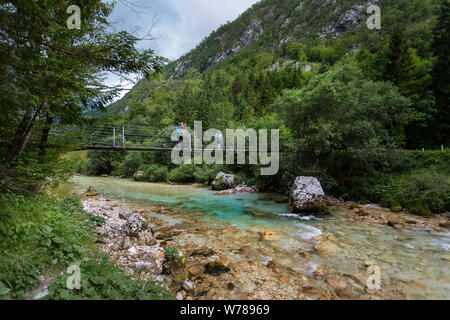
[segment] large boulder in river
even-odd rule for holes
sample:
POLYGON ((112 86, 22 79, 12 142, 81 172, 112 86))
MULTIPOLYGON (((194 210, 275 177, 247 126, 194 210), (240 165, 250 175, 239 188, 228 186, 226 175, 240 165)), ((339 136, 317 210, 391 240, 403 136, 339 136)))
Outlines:
POLYGON ((327 213, 328 211, 325 201, 324 197, 325 195, 320 183, 316 177, 310 177, 300 176, 295 179, 290 191, 289 202, 289 207, 292 212, 297 213, 304 214, 327 213))
POLYGON ((221 190, 232 189, 236 186, 237 182, 237 181, 236 177, 232 174, 227 174, 223 172, 219 172, 212 183, 212 189, 215 190, 221 190))

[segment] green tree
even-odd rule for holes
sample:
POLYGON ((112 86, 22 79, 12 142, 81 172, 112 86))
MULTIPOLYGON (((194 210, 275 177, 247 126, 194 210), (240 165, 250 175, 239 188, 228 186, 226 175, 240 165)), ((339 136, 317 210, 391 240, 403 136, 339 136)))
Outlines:
POLYGON ((392 84, 385 82, 376 82, 365 79, 363 74, 353 63, 335 67, 324 74, 314 77, 305 88, 298 90, 287 90, 275 103, 277 109, 283 113, 285 121, 292 130, 298 142, 298 148, 305 157, 316 159, 327 156, 334 150, 363 150, 380 146, 387 148, 401 147, 403 140, 403 130, 408 118, 408 107, 410 103, 408 99, 400 95, 397 90, 392 84))
POLYGON ((46 1, 42 0, 30 1, 2 1, 0 8, 0 65, 1 71, 0 100, 4 114, 1 124, 5 139, 2 144, 8 146, 8 161, 12 163, 19 159, 35 133, 35 129, 40 125, 43 116, 49 126, 54 119, 59 119, 59 123, 77 123, 85 110, 102 109, 118 92, 117 88, 110 88, 102 84, 102 73, 109 72, 126 75, 134 72, 147 77, 161 70, 163 60, 155 56, 152 50, 141 51, 135 48, 138 38, 126 32, 111 32, 107 20, 114 6, 98 0, 68 1, 46 1), (68 29, 66 8, 70 5, 78 5, 81 9, 81 29, 68 29))
POLYGON ((432 49, 435 60, 433 71, 433 90, 435 95, 437 108, 439 113, 435 123, 435 128, 437 128, 436 139, 438 143, 444 144, 448 144, 450 131, 450 85, 449 81, 450 77, 450 40, 449 36, 450 32, 450 0, 441 0, 439 9, 438 20, 434 28, 432 45, 432 49))

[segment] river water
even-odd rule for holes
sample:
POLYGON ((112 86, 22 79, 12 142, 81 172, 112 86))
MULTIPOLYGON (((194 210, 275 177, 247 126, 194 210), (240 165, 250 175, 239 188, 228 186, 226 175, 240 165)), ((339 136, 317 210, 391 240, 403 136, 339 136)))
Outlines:
POLYGON ((162 205, 172 208, 175 212, 166 220, 189 231, 199 225, 218 232, 197 233, 181 235, 177 240, 181 244, 188 246, 193 244, 212 246, 226 254, 237 263, 255 259, 259 264, 266 265, 272 259, 281 267, 311 278, 321 269, 330 270, 335 274, 344 277, 352 290, 365 295, 364 285, 355 280, 355 275, 367 275, 368 260, 381 269, 381 287, 390 289, 384 293, 374 294, 370 298, 450 299, 450 262, 446 260, 450 247, 450 232, 434 232, 421 228, 406 231, 353 220, 348 217, 349 209, 341 206, 331 207, 331 214, 321 217, 292 215, 288 210, 286 203, 281 203, 280 196, 276 195, 255 193, 238 193, 230 195, 218 195, 206 188, 193 185, 176 185, 136 182, 131 180, 106 177, 95 177, 75 176, 73 180, 79 195, 90 186, 95 187, 102 196, 120 200, 132 207, 153 208, 162 205), (335 254, 317 254, 312 247, 320 241, 322 236, 331 234, 340 251, 335 254), (271 230, 278 236, 272 241, 262 241, 248 230, 271 230), (236 250, 242 246, 251 247, 250 253, 243 255, 236 250), (225 234, 217 231, 231 226, 233 231, 225 234), (311 254, 304 256, 294 249, 299 249, 311 254))

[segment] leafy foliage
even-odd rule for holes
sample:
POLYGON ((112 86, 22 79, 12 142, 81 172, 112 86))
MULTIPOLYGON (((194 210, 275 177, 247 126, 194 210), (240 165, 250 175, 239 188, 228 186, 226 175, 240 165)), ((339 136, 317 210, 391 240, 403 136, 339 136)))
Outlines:
POLYGON ((80 263, 82 286, 80 290, 67 290, 66 286, 68 274, 64 274, 53 280, 50 289, 52 299, 172 299, 171 293, 164 289, 159 282, 147 281, 135 282, 118 267, 105 255, 99 254, 94 242, 95 227, 104 224, 104 219, 84 212, 79 199, 69 198, 59 199, 43 195, 32 198, 14 195, 1 195, 0 200, 0 249, 2 253, 0 257, 0 298, 5 299, 21 298, 38 284, 38 277, 47 273, 52 277, 71 264, 80 263))
POLYGON ((49 288, 53 299, 74 300, 86 299, 93 300, 164 300, 173 299, 172 294, 158 282, 148 281, 135 282, 116 265, 110 261, 108 256, 100 253, 97 257, 88 259, 82 260, 80 264, 81 276, 81 288, 70 290, 66 288, 66 285, 69 274, 65 274, 57 278, 49 288))

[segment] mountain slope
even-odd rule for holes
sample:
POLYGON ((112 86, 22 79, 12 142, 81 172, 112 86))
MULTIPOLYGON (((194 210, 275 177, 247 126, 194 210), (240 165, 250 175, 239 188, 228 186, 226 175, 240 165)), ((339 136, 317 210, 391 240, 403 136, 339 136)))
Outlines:
MULTIPOLYGON (((273 71, 288 65, 308 70, 316 66, 318 70, 325 70, 320 65, 325 63, 332 65, 347 54, 353 54, 364 49, 375 52, 383 46, 385 38, 397 30, 402 30, 405 37, 409 39, 411 47, 422 57, 430 55, 430 26, 433 19, 433 9, 438 1, 432 0, 322 0, 262 0, 243 13, 234 21, 222 26, 208 36, 195 48, 179 59, 168 64, 164 77, 168 79, 183 79, 190 70, 197 70, 201 75, 230 64, 239 70, 242 60, 255 60, 258 55, 268 54, 261 68, 273 71), (381 30, 369 30, 366 25, 368 16, 367 9, 372 3, 381 7, 382 26, 381 30), (308 56, 303 59, 298 56, 298 44, 303 45, 308 56)), ((124 114, 129 101, 137 99, 133 92, 141 90, 146 87, 141 83, 121 100, 111 105, 109 109, 113 114, 124 114)), ((137 100, 141 101, 148 95, 141 92, 137 100)))
MULTIPOLYGON (((380 32, 369 32, 366 26, 368 16, 367 9, 370 5, 375 4, 380 6, 383 20, 396 22, 382 25, 382 29, 390 29, 400 22, 408 27, 426 20, 430 15, 430 8, 426 2, 416 1, 405 1, 373 0, 365 1, 343 0, 265 0, 256 4, 241 15, 236 20, 221 27, 206 38, 194 49, 176 61, 168 65, 167 69, 169 77, 180 78, 191 68, 195 68, 201 72, 203 72, 213 65, 217 64, 238 53, 245 48, 252 47, 279 53, 283 50, 283 45, 291 41, 299 41, 317 38, 336 38, 351 34, 365 34, 365 38, 380 32), (406 13, 413 11, 410 8, 414 8, 414 14, 410 15, 406 13)), ((355 44, 364 39, 355 38, 355 44)))

